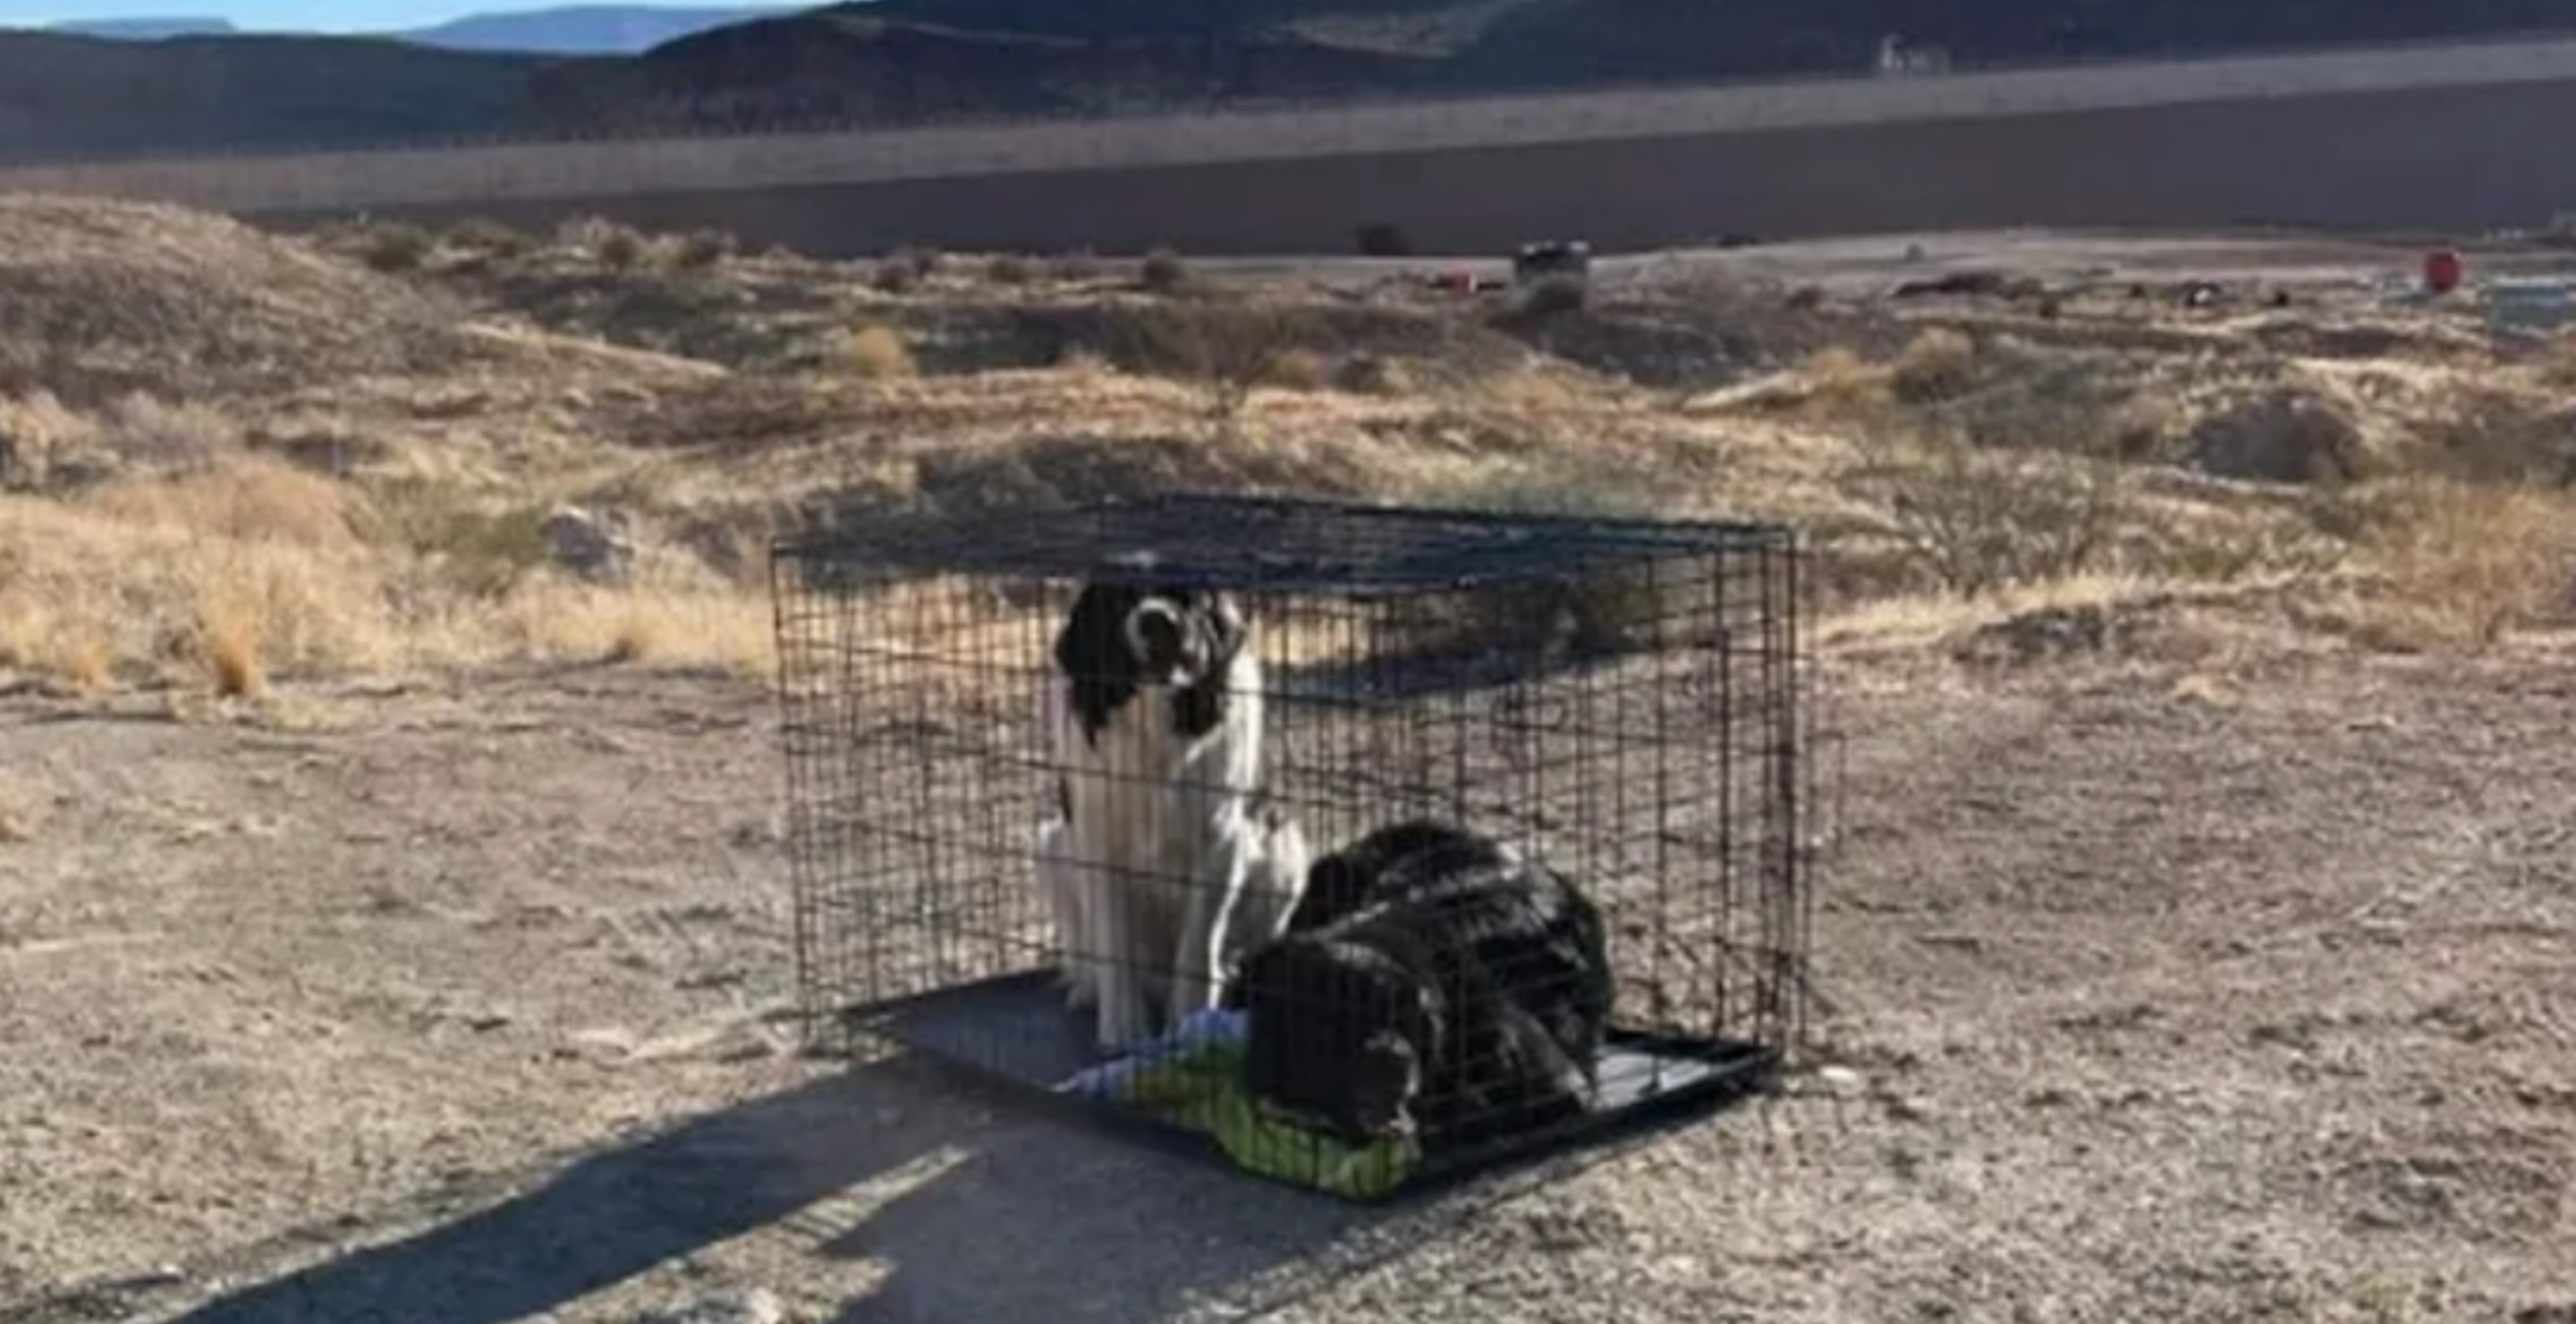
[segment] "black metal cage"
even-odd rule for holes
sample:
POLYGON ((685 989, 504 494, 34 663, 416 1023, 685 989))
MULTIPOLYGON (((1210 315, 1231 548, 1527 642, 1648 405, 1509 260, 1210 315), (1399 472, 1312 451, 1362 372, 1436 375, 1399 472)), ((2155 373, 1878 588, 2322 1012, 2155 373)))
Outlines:
MULTIPOLYGON (((1774 526, 1414 509, 1191 494, 979 522, 912 516, 779 542, 774 559, 797 981, 810 1036, 827 1051, 876 1035, 967 1068, 1213 1137, 1239 1164, 1362 1197, 1683 1101, 1721 1099, 1768 1082, 1803 1032, 1812 829, 1811 715, 1799 624, 1802 554, 1790 530, 1774 526), (1041 873, 1066 858, 1045 834, 1071 820, 1142 819, 1148 802, 1301 831, 1307 853, 1272 873, 1310 883, 1328 871, 1305 867, 1401 825, 1431 823, 1503 852, 1478 858, 1541 864, 1597 907, 1604 1014, 1575 1087, 1580 1106, 1487 1120, 1470 1143, 1446 1144, 1412 1118, 1385 1131, 1332 1125, 1244 1082, 1292 1016, 1251 976, 1264 947, 1324 921, 1321 883, 1256 906, 1238 947, 1210 954, 1196 1001, 1181 966, 1154 969, 1150 1035, 1105 1041, 1098 1003, 1068 1004, 1066 924, 1041 873), (1185 800, 1151 796, 1192 773, 1163 746, 1108 769, 1064 725, 1073 674, 1057 645, 1087 584, 1236 605, 1245 665, 1212 678, 1259 738, 1258 777, 1185 800), (1187 1059, 1228 1080, 1142 1087, 1140 1072, 1185 1060, 1192 1025, 1234 1049, 1187 1059)), ((1408 1046, 1396 1067, 1288 1067, 1352 1096, 1498 1072, 1461 1054, 1508 1052, 1519 1000, 1588 1007, 1497 955, 1529 917, 1527 873, 1486 872, 1483 930, 1454 914, 1409 920, 1437 1013, 1486 1027, 1408 1046)), ((1228 874, 1195 848, 1163 850, 1176 876, 1107 884, 1188 889, 1228 874)), ((1589 978, 1588 948, 1555 941, 1551 978, 1589 978)), ((1154 841, 1182 841, 1165 808, 1154 841)))

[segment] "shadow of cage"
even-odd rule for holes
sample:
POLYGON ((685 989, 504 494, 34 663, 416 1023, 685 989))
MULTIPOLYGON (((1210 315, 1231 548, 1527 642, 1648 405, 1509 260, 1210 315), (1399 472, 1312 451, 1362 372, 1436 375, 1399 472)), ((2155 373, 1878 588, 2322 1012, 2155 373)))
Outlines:
POLYGON ((996 521, 907 516, 780 542, 773 552, 798 988, 811 1042, 826 1052, 885 1037, 949 1064, 1209 1143, 1253 1172, 1370 1199, 1671 1108, 1728 1099, 1771 1083, 1806 1033, 1811 880, 1826 856, 1819 797, 1840 787, 1813 751, 1830 745, 1801 625, 1804 552, 1782 526, 1406 509, 1286 499, 1177 495, 996 521), (1449 844, 1399 857, 1387 843, 1433 829, 1449 844))

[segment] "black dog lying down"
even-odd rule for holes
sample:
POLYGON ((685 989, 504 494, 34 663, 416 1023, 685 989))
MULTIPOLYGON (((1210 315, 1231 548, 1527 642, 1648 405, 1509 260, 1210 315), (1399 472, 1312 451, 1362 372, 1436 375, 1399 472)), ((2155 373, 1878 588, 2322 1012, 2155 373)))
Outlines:
POLYGON ((1600 912, 1566 877, 1481 836, 1429 820, 1412 820, 1384 828, 1316 862, 1288 932, 1248 953, 1230 1000, 1246 1011, 1246 1086, 1253 1097, 1324 1121, 1354 1143, 1412 1129, 1427 1152, 1469 1145, 1520 1129, 1567 1120, 1583 1112, 1614 991, 1600 912))

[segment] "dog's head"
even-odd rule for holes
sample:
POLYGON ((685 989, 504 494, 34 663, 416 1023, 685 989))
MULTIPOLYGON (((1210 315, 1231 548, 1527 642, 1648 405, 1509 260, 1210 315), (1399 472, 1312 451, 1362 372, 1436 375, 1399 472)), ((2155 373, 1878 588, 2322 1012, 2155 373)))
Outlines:
POLYGON ((1120 563, 1122 573, 1098 576, 1079 592, 1054 648, 1058 668, 1073 679, 1124 688, 1189 687, 1219 674, 1243 648, 1247 630, 1241 609, 1227 593, 1153 581, 1149 562, 1120 563))
POLYGON ((1247 1025, 1244 1084, 1253 1098, 1325 1123, 1355 1144, 1408 1131, 1414 1123, 1413 1111, 1440 1045, 1439 990, 1373 947, 1324 935, 1293 934, 1262 946, 1245 959, 1241 980, 1247 1025))

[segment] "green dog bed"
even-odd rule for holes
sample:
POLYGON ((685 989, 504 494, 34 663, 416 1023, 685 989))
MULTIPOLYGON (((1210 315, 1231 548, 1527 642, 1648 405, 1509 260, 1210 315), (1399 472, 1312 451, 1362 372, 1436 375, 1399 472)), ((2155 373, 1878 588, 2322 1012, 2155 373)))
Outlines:
POLYGON ((1243 1086, 1244 1018, 1239 1010, 1213 1009, 1194 1014, 1168 1035, 1129 1055, 1085 1070, 1057 1086, 1063 1092, 1137 1107, 1174 1126, 1211 1137, 1234 1164, 1247 1171, 1320 1190, 1345 1199, 1374 1202, 1392 1193, 1415 1170, 1420 1158, 1418 1143, 1409 1135, 1356 1146, 1305 1125, 1253 1099, 1243 1086))

